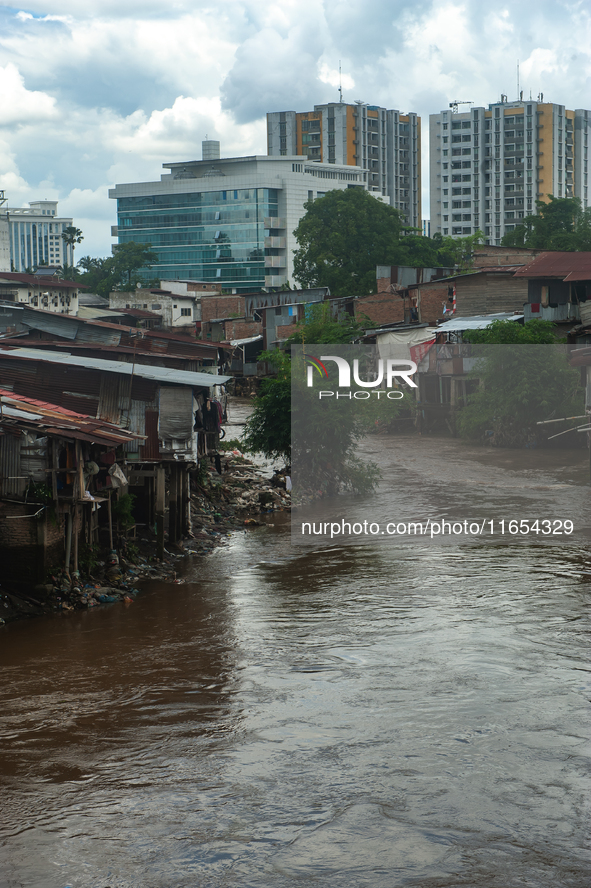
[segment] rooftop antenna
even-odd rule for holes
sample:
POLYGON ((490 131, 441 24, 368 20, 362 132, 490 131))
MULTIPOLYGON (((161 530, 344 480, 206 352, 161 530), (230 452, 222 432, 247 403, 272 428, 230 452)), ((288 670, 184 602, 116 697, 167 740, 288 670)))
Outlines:
POLYGON ((341 68, 341 60, 339 60, 339 87, 338 89, 340 97, 339 100, 340 103, 343 103, 342 89, 341 68))
POLYGON ((452 109, 452 113, 458 113, 458 105, 467 104, 469 105, 474 103, 471 101, 463 101, 457 100, 459 101, 454 101, 449 103, 449 107, 452 109))
POLYGON ((517 96, 520 97, 520 77, 519 64, 519 60, 517 60, 517 96))

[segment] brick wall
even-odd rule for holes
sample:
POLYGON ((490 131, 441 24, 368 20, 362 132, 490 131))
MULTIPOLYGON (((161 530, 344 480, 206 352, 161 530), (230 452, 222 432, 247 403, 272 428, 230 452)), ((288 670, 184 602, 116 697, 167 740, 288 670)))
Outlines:
POLYGON ((480 274, 458 275, 453 281, 424 283, 418 288, 410 290, 411 294, 420 292, 420 321, 432 323, 438 319, 445 318, 442 306, 447 305, 451 311, 453 305, 448 300, 448 288, 456 284, 456 311, 455 316, 460 317, 506 312, 522 311, 528 296, 527 280, 515 278, 511 272, 484 272, 480 274))
POLYGON ((202 313, 201 317, 202 323, 207 323, 213 319, 226 318, 233 315, 244 318, 245 312, 245 304, 244 297, 236 295, 230 296, 203 296, 201 302, 201 309, 202 313))
POLYGON ((243 319, 245 318, 239 318, 226 321, 224 326, 225 328, 225 336, 226 340, 230 340, 243 339, 262 334, 262 323, 243 319))
POLYGON ((475 248, 473 262, 475 268, 480 268, 511 265, 523 265, 528 263, 543 251, 526 248, 507 247, 488 245, 482 245, 475 248))
POLYGON ((389 279, 378 279, 378 293, 357 299, 355 305, 356 316, 363 324, 363 315, 367 315, 376 327, 384 324, 404 322, 404 301, 399 295, 379 290, 380 281, 387 281, 387 288, 391 288, 389 279))
POLYGON ((289 324, 280 325, 276 327, 276 336, 277 340, 286 340, 295 333, 296 327, 296 318, 294 317, 293 321, 289 324))
POLYGON ((40 506, 14 502, 0 502, 0 551, 1 579, 5 582, 19 584, 34 584, 44 581, 46 568, 51 565, 58 564, 63 557, 64 549, 64 531, 63 520, 61 516, 57 519, 57 524, 49 519, 46 512, 36 518, 31 516, 40 506))
POLYGON ((445 319, 447 315, 444 315, 443 310, 444 306, 448 306, 449 310, 453 310, 453 303, 448 301, 449 295, 449 288, 454 282, 438 283, 434 282, 420 285, 420 287, 409 290, 413 297, 416 295, 418 303, 419 320, 424 323, 428 323, 434 325, 438 319, 445 319))

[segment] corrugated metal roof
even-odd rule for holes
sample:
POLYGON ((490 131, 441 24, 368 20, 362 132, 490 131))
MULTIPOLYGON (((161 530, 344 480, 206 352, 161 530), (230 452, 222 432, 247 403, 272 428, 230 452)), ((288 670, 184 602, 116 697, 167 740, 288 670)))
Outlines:
POLYGON ((126 443, 137 438, 138 434, 126 430, 115 424, 106 422, 102 419, 74 412, 60 406, 27 397, 0 388, 0 427, 31 427, 65 437, 94 441, 112 446, 115 444, 126 443))
POLYGON ((591 252, 571 252, 549 251, 542 253, 515 273, 515 277, 536 278, 550 278, 554 277, 564 279, 568 276, 569 280, 591 280, 591 252))
POLYGON ((262 340, 263 338, 262 334, 244 339, 231 340, 229 345, 236 346, 243 346, 250 343, 262 340))
POLYGON ((447 332, 462 331, 472 329, 484 329, 495 321, 511 320, 516 321, 524 319, 522 314, 503 313, 480 316, 462 317, 453 318, 438 325, 435 332, 443 331, 447 332))
POLYGON ((97 320, 109 318, 116 318, 120 316, 120 312, 116 310, 108 310, 103 308, 81 305, 78 309, 76 317, 83 320, 97 320))
POLYGON ((67 352, 50 352, 39 349, 17 348, 7 347, 6 342, 1 341, 0 358, 20 358, 70 366, 76 366, 129 376, 133 375, 142 378, 160 382, 209 388, 226 382, 233 377, 196 372, 177 370, 165 367, 157 367, 140 364, 134 364, 91 357, 73 355, 67 352))
POLYGON ((50 288, 68 288, 72 289, 79 288, 87 289, 87 286, 74 281, 64 280, 51 276, 46 276, 38 277, 34 275, 10 272, 0 272, 0 280, 4 280, 11 282, 50 288))

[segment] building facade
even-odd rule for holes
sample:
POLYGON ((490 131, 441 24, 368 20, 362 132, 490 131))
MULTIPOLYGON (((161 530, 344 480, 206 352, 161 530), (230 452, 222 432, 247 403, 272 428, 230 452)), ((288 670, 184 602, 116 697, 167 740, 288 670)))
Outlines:
POLYGON ((402 114, 398 111, 358 102, 354 104, 336 103, 315 106, 313 111, 300 113, 292 111, 267 113, 268 155, 274 156, 305 155, 308 161, 323 163, 359 166, 367 172, 367 189, 389 199, 389 204, 401 211, 408 225, 421 228, 421 120, 416 113, 402 114))
POLYGON ((25 273, 29 269, 34 269, 40 265, 50 265, 54 266, 73 265, 73 247, 65 243, 61 236, 64 229, 73 225, 73 219, 58 216, 57 201, 42 200, 29 202, 29 207, 19 208, 9 207, 0 191, 0 227, 5 232, 2 241, 8 240, 8 255, 4 257, 4 251, 0 249, 0 259, 9 258, 8 268, 3 266, 7 264, 4 260, 0 270, 25 273))
POLYGON ((130 292, 122 291, 112 291, 109 295, 109 307, 120 310, 147 310, 162 317, 162 323, 165 328, 181 328, 195 331, 195 324, 201 321, 201 296, 221 295, 221 285, 209 284, 195 281, 161 280, 159 288, 136 289, 130 292))
POLYGON ((74 281, 63 280, 54 275, 33 275, 10 272, 0 272, 0 301, 28 306, 61 314, 76 315, 78 311, 78 302, 79 284, 74 281))
POLYGON ((558 198, 579 197, 584 208, 589 206, 588 181, 588 143, 591 130, 591 111, 579 109, 571 111, 559 104, 521 100, 513 102, 504 101, 457 114, 457 107, 430 116, 430 176, 431 232, 454 236, 466 236, 482 230, 488 244, 499 245, 504 234, 513 230, 525 216, 536 213, 536 200, 548 201, 550 194, 558 198))
POLYGON ((293 232, 304 213, 304 202, 324 195, 328 190, 367 186, 367 172, 358 167, 310 162, 305 156, 252 156, 165 164, 166 171, 158 182, 119 184, 108 195, 117 200, 118 224, 113 230, 120 244, 132 241, 149 244, 159 258, 158 265, 145 271, 147 280, 156 276, 168 279, 196 280, 209 284, 219 284, 227 291, 236 292, 280 286, 287 281, 293 282, 293 252, 296 245, 293 232))

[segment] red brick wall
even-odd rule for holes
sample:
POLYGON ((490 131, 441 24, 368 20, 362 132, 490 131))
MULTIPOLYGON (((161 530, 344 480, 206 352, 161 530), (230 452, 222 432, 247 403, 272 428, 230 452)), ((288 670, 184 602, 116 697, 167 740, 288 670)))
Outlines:
MULTIPOLYGON (((363 315, 367 315, 376 327, 383 324, 404 322, 404 301, 399 295, 389 293, 379 290, 380 281, 385 279, 378 279, 378 293, 363 297, 355 301, 355 308, 357 317, 363 322, 363 315)), ((387 283, 389 289, 390 283, 388 278, 387 283)))
POLYGON ((207 323, 213 319, 226 318, 235 315, 238 317, 244 317, 245 311, 245 302, 243 297, 236 295, 231 296, 204 296, 201 301, 202 319, 202 323, 207 323))
POLYGON ((292 335, 293 335, 296 329, 296 319, 295 316, 292 322, 293 323, 281 325, 276 327, 276 338, 279 340, 284 340, 288 339, 292 335))
POLYGON ((443 314, 443 309, 444 305, 448 306, 449 310, 453 310, 453 304, 448 301, 448 293, 449 283, 431 283, 427 284, 423 284, 419 287, 410 291, 412 295, 418 294, 419 310, 419 321, 433 324, 439 319, 447 317, 443 314))
POLYGON ((474 253, 473 262, 474 268, 479 268, 510 265, 523 265, 528 263, 543 251, 526 248, 517 248, 487 245, 482 245, 475 248, 474 253))
POLYGON ((225 336, 226 340, 244 339, 262 334, 262 323, 253 321, 245 320, 243 317, 235 320, 229 320, 225 322, 225 336))
POLYGON ((222 289, 222 283, 207 283, 207 284, 199 282, 187 282, 187 292, 194 292, 197 294, 204 293, 206 296, 210 293, 217 293, 221 295, 222 289))
POLYGON ((58 518, 57 525, 51 522, 45 513, 37 517, 12 517, 16 516, 29 516, 40 507, 13 502, 0 502, 0 559, 3 580, 14 583, 33 584, 43 581, 46 566, 59 563, 63 556, 64 546, 64 532, 62 515, 58 518))

